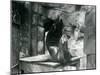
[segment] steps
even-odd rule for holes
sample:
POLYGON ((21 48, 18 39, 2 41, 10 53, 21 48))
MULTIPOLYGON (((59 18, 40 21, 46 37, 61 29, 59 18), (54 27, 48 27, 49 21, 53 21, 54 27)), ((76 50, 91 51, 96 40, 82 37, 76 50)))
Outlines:
POLYGON ((62 65, 58 62, 53 62, 49 60, 48 61, 48 56, 46 55, 38 55, 40 56, 35 56, 31 57, 23 58, 20 59, 19 69, 21 73, 30 73, 43 72, 50 72, 59 71, 72 70, 77 70, 77 66, 78 68, 77 64, 79 63, 79 60, 77 60, 73 62, 68 64, 66 62, 66 65, 62 65))

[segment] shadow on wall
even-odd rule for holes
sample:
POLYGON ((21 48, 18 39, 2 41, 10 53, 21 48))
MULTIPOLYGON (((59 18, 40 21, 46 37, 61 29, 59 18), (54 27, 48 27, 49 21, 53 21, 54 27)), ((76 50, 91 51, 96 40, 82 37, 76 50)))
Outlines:
POLYGON ((85 24, 86 25, 85 34, 85 39, 84 50, 87 55, 88 55, 87 58, 88 63, 87 64, 87 69, 91 69, 96 68, 96 21, 95 23, 96 19, 96 16, 95 18, 96 14, 96 10, 94 5, 94 7, 88 14, 87 12, 85 24))

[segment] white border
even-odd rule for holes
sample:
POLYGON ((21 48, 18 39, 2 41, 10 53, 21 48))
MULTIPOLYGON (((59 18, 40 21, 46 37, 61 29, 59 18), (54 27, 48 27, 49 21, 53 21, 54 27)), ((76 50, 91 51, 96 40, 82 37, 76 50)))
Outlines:
MULTIPOLYGON (((10 73, 10 0, 1 0, 0 3, 0 75, 9 75, 10 73)), ((97 31, 97 44, 96 42, 97 46, 97 70, 93 70, 81 71, 76 71, 60 72, 44 73, 40 73, 40 74, 41 75, 67 75, 65 74, 70 75, 76 75, 74 74, 81 75, 91 75, 89 74, 93 75, 97 75, 100 74, 100 45, 99 47, 100 43, 99 44, 100 40, 100 20, 99 22, 100 18, 100 0, 51 0, 53 1, 47 0, 26 0, 28 1, 47 2, 61 3, 65 3, 78 4, 94 5, 96 5, 97 13, 96 19, 97 31)), ((39 75, 39 74, 34 74, 35 75, 39 75)), ((31 74, 26 74, 29 75, 31 74)))
POLYGON ((50 2, 57 3, 65 3, 78 4, 82 4, 91 5, 95 5, 95 3, 96 5, 95 0, 12 0, 15 1, 27 1, 40 2, 48 2, 52 3, 50 2))

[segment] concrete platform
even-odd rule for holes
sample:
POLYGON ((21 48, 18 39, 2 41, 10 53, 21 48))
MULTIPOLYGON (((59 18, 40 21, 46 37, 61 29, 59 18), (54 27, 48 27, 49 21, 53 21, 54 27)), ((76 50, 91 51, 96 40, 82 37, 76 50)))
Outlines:
POLYGON ((66 62, 66 65, 64 66, 59 63, 60 62, 54 62, 49 60, 48 61, 49 57, 45 55, 38 55, 40 56, 35 56, 23 58, 20 59, 20 62, 19 67, 20 73, 30 73, 43 72, 49 72, 60 71, 73 70, 77 70, 77 65, 79 61, 76 61, 72 63, 68 64, 66 62))

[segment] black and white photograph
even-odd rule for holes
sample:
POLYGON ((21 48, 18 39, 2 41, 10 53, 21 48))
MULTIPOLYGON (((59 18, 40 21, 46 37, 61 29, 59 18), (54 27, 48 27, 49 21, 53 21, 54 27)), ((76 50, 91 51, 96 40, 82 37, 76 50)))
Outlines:
POLYGON ((95 70, 96 68, 96 6, 94 5, 83 5, 79 4, 59 3, 55 3, 26 1, 14 1, 12 0, 11 3, 11 29, 10 34, 11 32, 11 57, 10 55, 11 61, 10 65, 11 75, 20 74, 29 74, 40 73, 59 72, 68 71, 73 72, 71 71, 90 70, 95 70))

